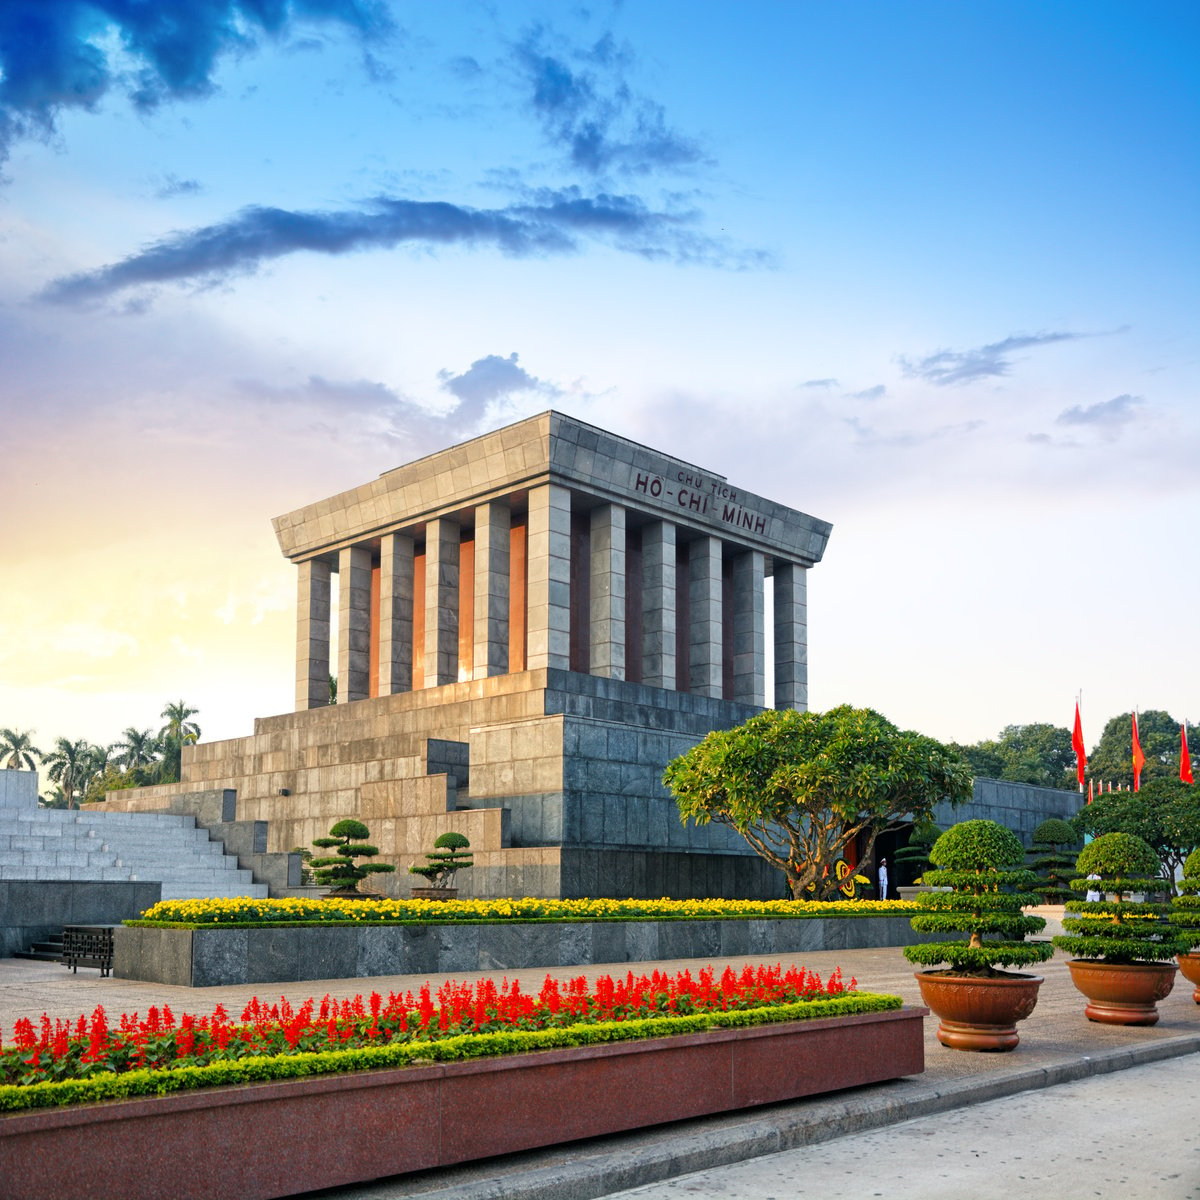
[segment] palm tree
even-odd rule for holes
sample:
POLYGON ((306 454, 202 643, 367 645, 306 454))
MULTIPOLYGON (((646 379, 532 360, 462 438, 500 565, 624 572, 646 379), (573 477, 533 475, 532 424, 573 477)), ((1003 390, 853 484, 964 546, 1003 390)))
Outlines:
POLYGON ((200 711, 191 707, 181 699, 178 703, 168 703, 160 715, 168 722, 160 731, 160 737, 173 740, 180 744, 190 744, 199 740, 201 731, 198 725, 187 719, 200 711))
POLYGON ((122 734, 122 740, 116 743, 115 747, 120 753, 120 760, 125 769, 147 766, 154 762, 160 750, 158 738, 150 729, 140 730, 129 726, 122 734))
POLYGON ((32 745, 32 731, 19 731, 9 728, 0 729, 0 759, 7 758, 6 768, 36 770, 35 758, 43 758, 42 752, 32 745))
POLYGON ((61 736, 55 739, 55 750, 43 757, 43 763, 48 769, 49 780, 59 783, 68 808, 74 808, 74 797, 86 775, 91 762, 91 748, 86 739, 79 739, 74 743, 61 736))

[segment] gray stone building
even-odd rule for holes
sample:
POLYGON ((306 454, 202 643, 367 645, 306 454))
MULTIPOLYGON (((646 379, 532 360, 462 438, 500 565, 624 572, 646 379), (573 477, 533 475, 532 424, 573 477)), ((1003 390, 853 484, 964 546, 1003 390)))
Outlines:
POLYGON ((110 794, 109 806, 128 809, 187 808, 187 796, 235 791, 238 819, 267 822, 267 850, 306 846, 342 816, 359 816, 397 872, 374 883, 403 896, 412 880, 406 871, 446 829, 462 831, 471 841, 477 866, 459 876, 461 894, 485 896, 782 896, 783 878, 724 827, 685 828, 660 780, 665 764, 714 728, 734 726, 764 706, 767 652, 773 656, 775 707, 807 707, 806 576, 824 552, 831 525, 730 484, 724 477, 560 414, 548 412, 385 473, 374 481, 275 519, 280 548, 297 569, 296 712, 257 720, 252 736, 184 748, 182 784, 110 794), (338 679, 337 705, 328 704, 331 668, 338 679), (765 622, 767 588, 773 599, 772 629, 765 622))

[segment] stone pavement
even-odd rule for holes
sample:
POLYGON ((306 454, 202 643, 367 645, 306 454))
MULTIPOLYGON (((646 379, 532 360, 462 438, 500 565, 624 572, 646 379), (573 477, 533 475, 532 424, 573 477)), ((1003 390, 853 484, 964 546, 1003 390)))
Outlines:
MULTIPOLYGON (((352 1200, 421 1196, 429 1200, 480 1200, 504 1197, 525 1200, 586 1200, 720 1166, 1076 1080, 1195 1053, 1200 1049, 1200 1008, 1182 979, 1160 1007, 1160 1024, 1149 1028, 1099 1026, 1083 1018, 1083 999, 1071 984, 1064 957, 1060 955, 1039 969, 1045 978, 1035 1013, 1019 1027, 1022 1044, 1012 1053, 996 1055, 949 1051, 935 1041, 936 1019, 926 1020, 926 1071, 921 1075, 842 1093, 666 1126, 444 1170, 323 1192, 321 1196, 352 1200)), ((254 993, 270 1001, 283 994, 295 1003, 313 995, 416 989, 427 977, 388 977, 194 990, 98 977, 96 970, 72 975, 59 965, 0 959, 0 1030, 8 1038, 18 1017, 76 1017, 102 1003, 110 1016, 168 1002, 175 1012, 209 1013, 220 1002, 235 1016, 254 993)), ((837 966, 863 990, 900 994, 909 1005, 921 1003, 913 971, 898 948, 812 952, 770 960, 805 966, 825 977, 837 966)), ((1127 1077, 1138 1085, 1114 1113, 1141 1108, 1164 1111, 1175 1102, 1172 1092, 1159 1086, 1154 1071, 1140 1071, 1127 1077)), ((550 972, 559 978, 704 966, 699 960, 564 968, 550 972)), ((536 990, 548 972, 535 969, 491 974, 519 978, 522 985, 536 990)), ((865 1177, 861 1187, 841 1188, 841 1194, 871 1196, 865 1177)), ((737 967, 760 958, 736 958, 712 963, 737 967)), ((1200 1060, 1189 1060, 1192 1077, 1200 1086, 1200 1060)), ((1123 1200, 1139 1195, 1133 1188, 1123 1193, 1123 1200)), ((431 976, 434 985, 448 976, 431 976)), ((479 978, 467 972, 454 978, 479 978)))

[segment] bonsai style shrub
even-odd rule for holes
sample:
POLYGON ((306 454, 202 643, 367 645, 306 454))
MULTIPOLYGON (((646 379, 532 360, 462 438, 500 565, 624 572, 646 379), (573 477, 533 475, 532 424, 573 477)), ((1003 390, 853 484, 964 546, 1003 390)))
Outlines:
POLYGON ((1187 951, 1191 941, 1166 919, 1171 910, 1170 903, 1129 899, 1132 893, 1161 893, 1167 885, 1160 873, 1160 859, 1145 841, 1130 833, 1113 832, 1100 836, 1083 848, 1076 861, 1076 876, 1070 886, 1075 895, 1065 904, 1068 914, 1063 923, 1068 933, 1054 937, 1053 944, 1079 958, 1118 964, 1165 961, 1187 951), (1089 901, 1078 896, 1092 889, 1116 898, 1089 901), (1089 881, 1086 876, 1099 876, 1089 881))
POLYGON ((447 890, 452 887, 457 870, 470 868, 473 864, 473 857, 467 852, 470 842, 462 833, 450 831, 439 836, 434 843, 434 849, 426 854, 427 864, 409 866, 410 873, 425 877, 433 887, 447 890))
POLYGON ((324 849, 335 849, 335 855, 312 859, 309 865, 318 884, 334 888, 336 894, 358 894, 358 883, 372 873, 392 872, 396 867, 385 863, 355 863, 353 859, 373 857, 378 854, 378 848, 360 841, 370 835, 366 825, 354 819, 343 819, 332 826, 328 837, 315 839, 313 844, 324 849))
POLYGON ((1159 1019, 1156 1003, 1171 992, 1177 966, 1167 961, 1188 951, 1192 940, 1166 919, 1172 907, 1164 902, 1131 899, 1131 893, 1163 893, 1170 885, 1161 877, 1159 855, 1144 840, 1130 833, 1110 832, 1097 838, 1082 849, 1075 866, 1079 877, 1070 883, 1074 893, 1096 890, 1103 898, 1092 901, 1075 896, 1067 902, 1063 924, 1068 933, 1053 938, 1054 944, 1076 956, 1068 964, 1074 985, 1090 1000, 1084 1011, 1089 1020, 1120 1025, 1153 1025, 1159 1019))
POLYGON ((950 964, 944 975, 979 977, 1002 975, 995 966, 1023 966, 1048 960, 1054 952, 1050 943, 1025 943, 1024 935, 1042 930, 1046 922, 1040 917, 1023 915, 1021 907, 1037 903, 1038 895, 1030 891, 1037 878, 1024 864, 1024 849, 1015 834, 991 820, 970 820, 956 825, 938 838, 929 854, 934 869, 924 872, 924 882, 931 887, 951 887, 951 892, 925 892, 913 899, 924 911, 910 919, 913 930, 921 932, 961 931, 969 934, 969 940, 930 942, 904 948, 904 954, 911 962, 929 966, 950 964))
POLYGON ((1076 855, 1067 851, 1078 843, 1079 838, 1073 826, 1064 819, 1051 818, 1042 822, 1033 832, 1033 845, 1029 853, 1029 866, 1038 874, 1038 881, 1033 885, 1045 904, 1061 904, 1071 896, 1070 881, 1074 876, 1076 855))
POLYGON ((1190 945, 1188 953, 1177 956, 1181 972, 1194 986, 1193 999, 1200 1004, 1200 954, 1194 953, 1200 944, 1200 848, 1192 852, 1185 861, 1183 868, 1183 876, 1178 883, 1179 895, 1173 898, 1171 904, 1173 921, 1179 929, 1180 936, 1187 938, 1190 945))
POLYGON ((894 853, 894 860, 897 865, 912 872, 912 880, 914 884, 922 884, 923 874, 930 866, 929 853, 943 831, 935 823, 928 821, 918 821, 912 827, 907 845, 894 853))

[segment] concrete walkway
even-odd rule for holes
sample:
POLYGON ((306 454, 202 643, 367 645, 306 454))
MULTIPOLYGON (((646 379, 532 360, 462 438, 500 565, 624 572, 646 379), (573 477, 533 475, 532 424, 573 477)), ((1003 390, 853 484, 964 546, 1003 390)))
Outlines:
MULTIPOLYGON (((754 1158, 1049 1087, 1192 1054, 1200 1049, 1200 1011, 1183 979, 1160 1007, 1161 1023, 1149 1028, 1101 1026, 1083 1018, 1083 1000, 1072 984, 1062 955, 1039 969, 1045 978, 1036 1012, 1020 1026, 1021 1045, 1011 1054, 974 1054, 947 1050, 935 1041, 936 1019, 926 1020, 926 1071, 921 1075, 838 1094, 656 1128, 459 1167, 319 1193, 342 1200, 380 1200, 418 1195, 433 1200, 516 1200, 584 1200, 754 1158)), ((76 1017, 102 1003, 110 1017, 168 1003, 175 1012, 209 1013, 220 1002, 236 1017, 253 994, 270 1001, 284 995, 294 1002, 329 993, 336 997, 418 988, 427 979, 435 985, 448 976, 404 976, 196 990, 100 978, 95 970, 72 975, 62 966, 0 959, 0 1030, 7 1039, 18 1017, 76 1017)), ((865 991, 891 992, 918 1006, 921 998, 911 968, 897 948, 815 952, 770 960, 802 965, 826 977, 837 965, 865 991)), ((1132 1087, 1111 1114, 1114 1129, 1131 1109, 1164 1113, 1177 1103, 1178 1090, 1151 1068, 1124 1076, 1132 1087)), ((557 978, 702 967, 707 961, 604 965, 552 971, 557 978)), ((886 1163, 872 1157, 872 1177, 839 1189, 846 1196, 895 1195, 886 1163)), ((548 971, 492 972, 521 979, 522 986, 537 990, 548 971)), ((1193 1081, 1190 1090, 1200 1093, 1200 1059, 1190 1059, 1179 1069, 1193 1081)), ((1161 1193, 1130 1188, 1120 1193, 1122 1200, 1161 1193)), ((714 966, 740 966, 760 958, 714 960, 714 966)), ((961 1178, 959 1196, 980 1194, 961 1178)), ((1103 1135, 1098 1129, 1092 1148, 1100 1151, 1103 1135)), ((798 1195, 794 1189, 762 1195, 798 1195)))

